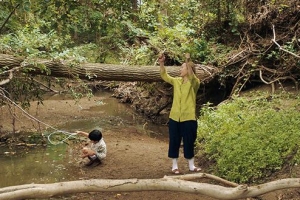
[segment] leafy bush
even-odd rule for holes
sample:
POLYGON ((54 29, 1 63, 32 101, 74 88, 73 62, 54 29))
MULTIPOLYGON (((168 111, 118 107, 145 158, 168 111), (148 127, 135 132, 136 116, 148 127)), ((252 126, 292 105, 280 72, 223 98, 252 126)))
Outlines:
POLYGON ((42 33, 39 27, 32 27, 26 26, 21 30, 19 30, 14 33, 6 35, 0 37, 0 46, 4 51, 17 54, 24 56, 28 56, 35 57, 33 56, 40 57, 44 57, 49 54, 55 52, 60 52, 64 50, 66 45, 71 42, 69 36, 65 36, 65 38, 58 37, 55 31, 51 31, 47 33, 42 33))
POLYGON ((265 177, 271 173, 281 169, 285 163, 296 165, 300 160, 299 140, 300 136, 299 128, 300 126, 299 116, 300 118, 298 97, 291 98, 291 96, 287 96, 283 102, 283 95, 265 98, 263 97, 254 99, 243 97, 235 98, 229 102, 220 104, 216 110, 208 104, 201 109, 201 117, 198 121, 198 147, 203 149, 208 158, 216 163, 212 168, 213 172, 217 175, 238 183, 253 182, 265 177))

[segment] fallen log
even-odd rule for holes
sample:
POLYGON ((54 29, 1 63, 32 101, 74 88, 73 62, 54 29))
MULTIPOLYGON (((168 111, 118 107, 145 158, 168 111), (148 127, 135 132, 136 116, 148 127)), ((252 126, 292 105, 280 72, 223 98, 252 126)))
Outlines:
POLYGON ((202 173, 198 173, 200 174, 176 176, 166 176, 160 179, 125 179, 121 180, 103 179, 97 179, 73 181, 44 184, 29 184, 0 188, 0 200, 34 199, 47 198, 67 195, 70 194, 86 193, 91 192, 123 192, 146 191, 173 191, 207 195, 208 196, 219 199, 237 199, 255 197, 277 190, 291 188, 300 188, 300 179, 296 178, 282 179, 255 186, 229 184, 232 187, 227 187, 213 184, 194 182, 189 180, 200 178, 213 178, 213 175, 209 175, 202 173))
MULTIPOLYGON (((85 63, 75 64, 71 62, 66 61, 37 59, 28 61, 23 58, 5 54, 0 54, 0 69, 5 70, 9 70, 13 68, 17 68, 23 72, 35 75, 44 75, 58 77, 73 78, 77 78, 85 80, 125 81, 135 81, 154 82, 158 82, 162 81, 160 75, 158 66, 140 66, 107 64, 93 63, 85 63)), ((216 68, 204 65, 196 64, 196 71, 197 75, 202 82, 208 81, 214 77, 217 72, 216 68)), ((174 76, 178 76, 179 74, 180 67, 176 66, 166 66, 167 69, 170 75, 174 76)))

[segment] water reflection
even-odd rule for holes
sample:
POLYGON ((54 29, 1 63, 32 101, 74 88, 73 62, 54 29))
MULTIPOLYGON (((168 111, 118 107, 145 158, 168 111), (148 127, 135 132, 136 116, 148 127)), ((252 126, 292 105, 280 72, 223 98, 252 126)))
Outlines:
POLYGON ((66 145, 56 145, 58 146, 53 146, 33 148, 29 149, 20 147, 16 147, 15 149, 8 149, 2 148, 1 151, 7 152, 0 155, 0 160, 1 164, 0 177, 2 177, 0 183, 0 187, 10 186, 19 184, 40 183, 49 183, 54 182, 74 179, 74 174, 69 174, 69 170, 72 165, 69 165, 70 156, 66 152, 66 145), (13 151, 13 154, 9 153, 13 151))

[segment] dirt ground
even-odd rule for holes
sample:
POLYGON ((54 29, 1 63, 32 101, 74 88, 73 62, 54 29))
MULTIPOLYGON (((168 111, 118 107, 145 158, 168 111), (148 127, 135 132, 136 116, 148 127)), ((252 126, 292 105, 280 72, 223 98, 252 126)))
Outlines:
MULTIPOLYGON (((106 160, 100 166, 88 168, 79 164, 78 169, 81 175, 78 179, 130 179, 134 178, 141 179, 159 179, 171 175, 171 161, 167 157, 168 142, 166 138, 159 138, 151 137, 143 130, 131 125, 126 126, 113 126, 102 131, 107 145, 108 152, 106 160)), ((80 100, 80 108, 71 100, 46 100, 43 105, 37 107, 37 103, 32 103, 29 113, 45 123, 57 126, 66 121, 72 119, 74 120, 98 117, 99 113, 95 112, 91 112, 89 108, 95 105, 95 102, 99 100, 99 97, 94 97, 90 100, 84 99, 80 100)), ((179 200, 183 199, 188 200, 216 200, 203 194, 196 194, 168 191, 140 191, 138 192, 109 192, 99 193, 77 194, 54 199, 88 199, 92 200, 97 199, 123 199, 132 200, 149 199, 166 200, 168 199, 179 200)), ((295 197, 295 190, 275 191, 262 196, 255 199, 275 200, 300 199, 295 197)), ((43 125, 39 126, 31 120, 27 119, 24 114, 19 113, 16 124, 17 130, 36 130, 45 128, 43 125)), ((1 107, 0 112, 0 122, 2 135, 7 130, 11 129, 11 119, 6 107, 1 107)), ((179 162, 180 171, 184 174, 189 174, 187 162, 182 158, 182 153, 179 162)), ((204 163, 198 163, 196 157, 196 164, 201 167, 204 174, 206 170, 204 163)), ((200 179, 196 181, 202 182, 200 179)))

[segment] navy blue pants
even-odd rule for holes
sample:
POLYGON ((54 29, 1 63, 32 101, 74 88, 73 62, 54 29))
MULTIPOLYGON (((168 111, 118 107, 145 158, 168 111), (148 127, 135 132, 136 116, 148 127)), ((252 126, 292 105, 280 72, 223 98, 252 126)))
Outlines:
POLYGON ((193 120, 181 122, 177 122, 171 119, 169 119, 169 146, 168 157, 171 158, 178 158, 179 156, 179 150, 181 143, 182 138, 184 140, 183 141, 184 158, 189 159, 193 158, 194 156, 194 149, 195 141, 197 137, 197 125, 198 127, 197 121, 193 120))

